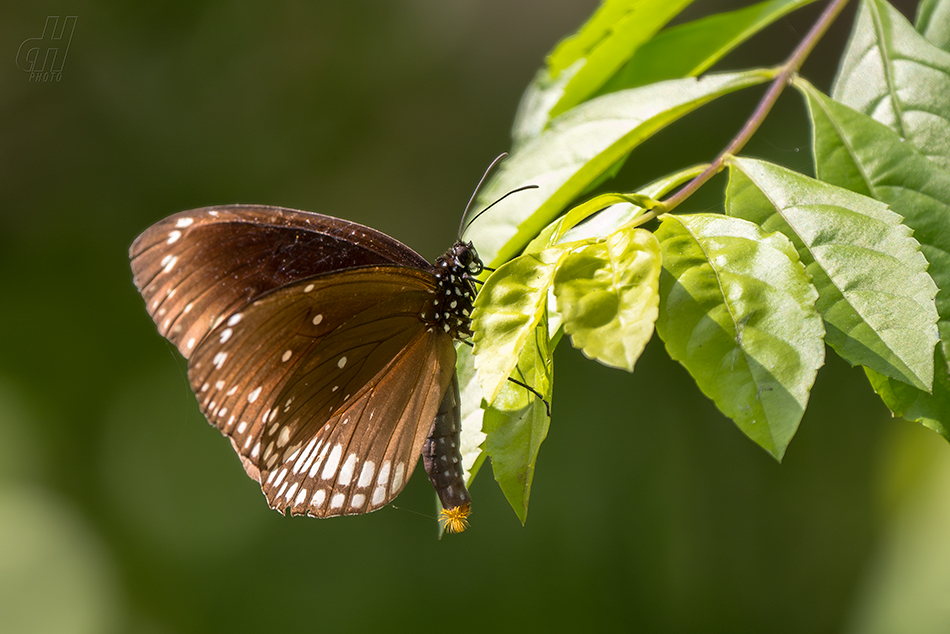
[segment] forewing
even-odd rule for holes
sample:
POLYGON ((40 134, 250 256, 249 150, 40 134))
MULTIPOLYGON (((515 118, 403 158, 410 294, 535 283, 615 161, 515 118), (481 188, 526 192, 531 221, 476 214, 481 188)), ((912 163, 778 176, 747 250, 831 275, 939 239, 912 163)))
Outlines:
POLYGON ((259 481, 272 507, 320 516, 366 512, 382 506, 400 491, 415 463, 454 368, 455 355, 450 336, 429 328, 419 316, 431 303, 435 287, 430 273, 399 267, 374 267, 343 271, 298 282, 261 297, 217 326, 197 349, 191 361, 190 380, 206 417, 230 438, 249 475, 259 481))
POLYGON ((413 268, 428 269, 428 263, 410 248, 378 231, 355 223, 319 214, 268 206, 235 205, 197 209, 173 215, 155 224, 138 237, 130 249, 134 282, 146 301, 146 307, 161 332, 188 359, 209 331, 268 291, 326 272, 357 267, 392 264, 413 268))

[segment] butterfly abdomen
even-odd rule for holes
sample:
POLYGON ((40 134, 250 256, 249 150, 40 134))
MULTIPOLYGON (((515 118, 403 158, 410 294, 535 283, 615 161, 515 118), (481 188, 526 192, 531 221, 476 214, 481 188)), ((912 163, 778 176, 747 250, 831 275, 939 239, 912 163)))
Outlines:
POLYGON ((449 532, 459 532, 467 526, 465 519, 470 512, 471 497, 465 485, 460 445, 459 391, 457 377, 453 376, 452 382, 444 397, 422 450, 424 467, 443 507, 442 518, 449 532))

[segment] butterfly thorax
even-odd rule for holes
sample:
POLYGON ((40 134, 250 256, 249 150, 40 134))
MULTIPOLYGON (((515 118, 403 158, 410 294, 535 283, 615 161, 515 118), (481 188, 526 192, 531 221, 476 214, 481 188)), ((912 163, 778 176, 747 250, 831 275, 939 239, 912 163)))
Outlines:
POLYGON ((438 287, 432 302, 431 311, 427 309, 421 316, 431 327, 440 329, 457 340, 471 337, 471 315, 477 290, 474 284, 474 279, 484 268, 472 243, 465 243, 458 241, 444 254, 437 259, 433 268, 438 287))

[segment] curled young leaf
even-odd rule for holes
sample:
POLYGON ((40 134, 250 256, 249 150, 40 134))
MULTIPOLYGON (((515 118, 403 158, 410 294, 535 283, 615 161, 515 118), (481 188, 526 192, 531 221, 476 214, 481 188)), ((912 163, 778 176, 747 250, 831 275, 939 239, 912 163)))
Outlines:
POLYGON ((659 305, 658 285, 661 266, 659 244, 653 233, 642 229, 631 228, 613 233, 603 241, 585 246, 567 255, 560 264, 554 278, 554 292, 565 333, 571 337, 572 343, 588 357, 607 365, 632 372, 636 362, 652 335, 659 305))

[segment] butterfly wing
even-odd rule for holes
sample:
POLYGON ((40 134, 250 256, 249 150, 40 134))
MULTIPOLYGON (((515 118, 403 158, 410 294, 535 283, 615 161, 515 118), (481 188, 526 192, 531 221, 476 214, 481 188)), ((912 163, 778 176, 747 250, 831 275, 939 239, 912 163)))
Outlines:
POLYGON ((244 205, 234 205, 197 209, 173 215, 153 225, 134 242, 130 250, 134 280, 160 333, 176 345, 183 356, 189 358, 209 331, 268 291, 325 272, 363 266, 395 264, 410 268, 429 269, 427 261, 405 245, 373 229, 333 217, 276 207, 244 205))
POLYGON ((351 269, 309 278, 265 294, 217 325, 194 351, 188 375, 206 418, 230 438, 249 475, 259 481, 271 507, 322 517, 369 512, 383 506, 399 493, 412 471, 454 372, 455 353, 451 337, 420 319, 430 305, 436 288, 433 276, 425 270, 388 266, 351 269))

